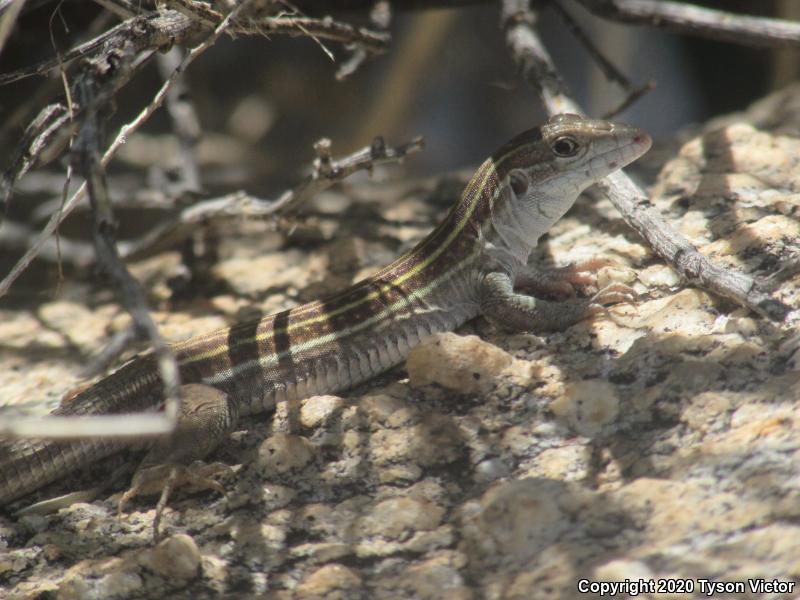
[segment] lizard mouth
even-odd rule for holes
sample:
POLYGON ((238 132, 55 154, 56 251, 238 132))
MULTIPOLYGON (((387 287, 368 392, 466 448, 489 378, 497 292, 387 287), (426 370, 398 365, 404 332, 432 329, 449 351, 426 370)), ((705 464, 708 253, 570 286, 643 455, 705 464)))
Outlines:
POLYGON ((627 142, 600 154, 591 161, 593 167, 598 167, 602 164, 607 166, 608 172, 612 172, 616 170, 624 167, 640 157, 648 151, 652 145, 652 138, 645 132, 639 131, 635 135, 631 136, 627 142))
POLYGON ((600 153, 589 161, 584 170, 586 176, 591 178, 595 183, 617 170, 623 168, 637 159, 649 150, 653 141, 648 134, 639 131, 617 146, 600 153))
POLYGON ((642 131, 641 131, 635 135, 631 138, 631 145, 636 149, 638 153, 637 157, 642 155, 648 151, 651 147, 653 142, 652 137, 648 134, 642 131))
POLYGON ((639 131, 631 137, 629 143, 621 147, 620 150, 624 151, 631 150, 633 151, 633 158, 631 158, 629 162, 639 157, 645 153, 651 148, 653 140, 650 135, 642 131, 639 131))

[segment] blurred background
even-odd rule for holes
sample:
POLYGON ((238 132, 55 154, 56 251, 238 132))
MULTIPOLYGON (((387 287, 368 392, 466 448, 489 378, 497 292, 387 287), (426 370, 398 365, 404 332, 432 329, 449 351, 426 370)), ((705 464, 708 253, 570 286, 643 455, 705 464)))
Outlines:
MULTIPOLYGON (((499 27, 499 3, 483 1, 451 9, 393 11, 389 27, 393 40, 388 53, 369 60, 347 79, 336 81, 337 62, 348 57, 338 44, 302 38, 244 36, 223 39, 192 64, 187 74, 188 93, 195 104, 203 134, 198 150, 202 187, 210 195, 241 189, 268 199, 296 183, 313 158, 312 144, 322 136, 331 138, 334 157, 367 145, 377 134, 393 145, 423 134, 427 149, 409 159, 395 176, 410 177, 437 175, 475 165, 508 138, 545 118, 535 93, 519 80, 499 27)), ((594 17, 575 2, 562 3, 605 54, 636 86, 651 82, 657 87, 616 118, 638 124, 658 140, 669 140, 681 128, 725 112, 734 111, 796 79, 800 52, 745 47, 669 33, 652 28, 617 24, 594 17)), ((0 74, 50 58, 116 24, 119 19, 95 2, 83 0, 28 0, 0 57, 0 74)), ((626 94, 606 79, 552 8, 542 11, 540 27, 545 42, 577 100, 594 116, 602 116, 622 103, 626 94)), ((131 172, 134 181, 156 187, 167 179, 178 154, 166 111, 161 108, 113 160, 109 173, 131 172)), ((63 99, 63 85, 58 73, 30 78, 0 87, 0 157, 4 168, 26 125, 48 103, 63 99)), ((154 60, 120 91, 108 129, 108 140, 149 102, 162 81, 154 60)), ((793 0, 720 0, 695 3, 735 12, 800 19, 800 2, 793 0)), ((37 203, 48 199, 21 182, 8 214, 11 221, 28 222, 37 203)), ((334 12, 334 16, 352 24, 370 25, 368 11, 334 12)), ((48 166, 53 189, 60 190, 65 164, 63 159, 48 166)), ((319 2, 299 2, 299 9, 317 17, 319 2)), ((16 257, 6 251, 0 258, 0 273, 5 273, 16 257)))
MULTIPOLYGON (((427 151, 409 162, 409 173, 432 174, 476 163, 498 144, 543 117, 535 93, 519 82, 499 28, 498 4, 487 2, 454 9, 394 12, 390 26, 393 42, 388 53, 368 61, 345 81, 335 81, 336 63, 311 39, 242 37, 222 40, 189 68, 188 79, 205 134, 220 143, 218 160, 240 165, 239 175, 260 193, 280 190, 297 179, 297 171, 312 158, 312 143, 321 136, 331 137, 335 154, 347 153, 381 134, 392 144, 419 134, 426 136, 427 151)), ((619 117, 647 128, 657 138, 672 136, 678 127, 739 108, 796 78, 798 52, 751 48, 662 32, 657 29, 616 24, 593 17, 575 2, 565 5, 606 55, 637 85, 653 80, 657 87, 619 117)), ((48 58, 89 37, 87 33, 117 21, 95 1, 65 0, 58 2, 29 2, 0 57, 0 73, 48 58)), ((601 115, 619 105, 625 94, 606 80, 554 10, 544 10, 540 26, 545 42, 576 96, 592 115, 601 115)), ((48 78, 32 77, 0 88, 1 148, 10 149, 32 114, 63 93, 56 73, 48 78)), ((161 82, 154 63, 122 90, 110 132, 137 113, 152 97, 161 82)), ((695 3, 743 13, 800 18, 800 3, 792 0, 721 0, 695 3)), ((169 121, 162 110, 144 128, 150 134, 168 131, 169 121)), ((335 14, 347 21, 368 24, 364 11, 335 14)), ((339 46, 325 42, 331 52, 343 59, 339 46)))

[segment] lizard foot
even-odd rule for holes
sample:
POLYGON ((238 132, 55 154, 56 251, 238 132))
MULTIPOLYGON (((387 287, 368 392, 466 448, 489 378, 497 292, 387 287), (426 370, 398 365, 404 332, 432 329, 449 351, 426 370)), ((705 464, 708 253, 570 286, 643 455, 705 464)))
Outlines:
POLYGON ((513 286, 533 295, 543 295, 558 298, 568 298, 576 295, 576 288, 597 287, 597 270, 606 267, 621 267, 618 262, 608 258, 594 258, 574 263, 561 267, 538 269, 529 266, 517 275, 513 286))
POLYGON ((222 463, 205 463, 201 461, 196 461, 189 466, 173 463, 161 464, 140 469, 135 474, 132 480, 130 488, 123 494, 118 503, 118 516, 122 515, 128 502, 138 495, 152 495, 160 492, 160 497, 156 505, 156 512, 153 524, 153 538, 156 542, 159 538, 159 530, 161 518, 173 491, 178 487, 186 485, 198 490, 211 489, 225 496, 225 487, 213 477, 233 473, 233 468, 222 463))
POLYGON ((607 313, 609 305, 628 302, 634 302, 638 296, 634 289, 622 283, 612 283, 607 286, 598 292, 590 299, 588 307, 588 313, 592 315, 607 313))

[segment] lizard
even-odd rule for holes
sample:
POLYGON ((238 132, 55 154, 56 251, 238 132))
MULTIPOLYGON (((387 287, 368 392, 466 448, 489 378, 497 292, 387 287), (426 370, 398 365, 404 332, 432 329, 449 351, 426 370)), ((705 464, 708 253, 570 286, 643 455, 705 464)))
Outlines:
MULTIPOLYGON (((584 189, 644 154, 653 143, 647 133, 633 126, 562 113, 514 137, 482 163, 442 222, 415 247, 368 278, 332 296, 255 320, 238 324, 171 345, 185 394, 177 434, 160 446, 179 463, 202 458, 232 431, 240 415, 263 413, 279 402, 338 392, 368 380, 402 362, 411 349, 433 333, 452 330, 481 314, 502 327, 517 330, 558 330, 604 310, 607 305, 633 299, 631 288, 613 283, 590 297, 553 301, 520 292, 517 285, 533 277, 528 260, 540 237, 571 207, 584 189)), ((128 442, 103 438, 73 440, 19 439, 0 442, 0 506, 4 506, 73 471, 122 449, 128 442)), ((131 414, 163 408, 163 387, 153 353, 136 357, 53 411, 53 415, 131 414)), ((561 275, 568 279, 582 270, 578 267, 561 275)))

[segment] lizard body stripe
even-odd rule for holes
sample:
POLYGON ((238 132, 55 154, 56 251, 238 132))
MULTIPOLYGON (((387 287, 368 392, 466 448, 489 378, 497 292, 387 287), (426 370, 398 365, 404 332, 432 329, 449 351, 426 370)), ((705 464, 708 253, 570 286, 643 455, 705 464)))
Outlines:
MULTIPOLYGON (((223 383, 243 373, 256 367, 265 369, 278 365, 280 361, 295 354, 309 351, 321 346, 332 343, 339 339, 344 338, 368 328, 388 318, 401 318, 406 315, 401 312, 415 301, 422 300, 437 288, 455 275, 460 275, 462 268, 466 267, 476 259, 474 255, 458 264, 447 274, 432 281, 427 285, 406 295, 379 313, 346 329, 335 331, 325 335, 311 337, 305 340, 292 343, 289 348, 281 352, 275 352, 237 364, 212 376, 203 378, 202 382, 209 385, 223 383)), ((270 331, 260 336, 265 337, 274 333, 270 331)))
MULTIPOLYGON (((518 153, 527 151, 532 144, 526 144, 518 147, 502 156, 497 161, 487 160, 478 171, 486 170, 479 185, 471 195, 467 208, 450 232, 444 242, 440 244, 424 259, 392 281, 354 301, 330 311, 319 314, 298 322, 292 322, 279 329, 274 329, 246 338, 236 339, 236 345, 261 342, 277 334, 285 334, 302 327, 324 322, 337 315, 344 313, 365 303, 376 299, 421 272, 443 254, 461 232, 473 214, 482 196, 482 192, 493 174, 496 174, 501 165, 518 153)), ((213 358, 231 350, 231 346, 223 343, 212 347, 205 352, 193 354, 178 363, 181 367, 197 362, 213 358)), ((318 303, 312 303, 298 307, 292 317, 301 316, 305 311, 314 312, 318 310, 318 303)), ((403 262, 419 254, 424 247, 424 245, 389 266, 385 271, 389 271, 403 262)), ((490 203, 494 202, 497 196, 503 189, 498 185, 493 191, 490 203)), ((222 329, 216 334, 228 337, 229 329, 222 329)), ((331 334, 334 340, 343 333, 335 332, 331 334)), ((434 236, 428 236, 425 241, 433 240, 434 236)), ((460 201, 455 207, 463 206, 460 201)), ((379 272, 373 277, 380 277, 379 272)))

